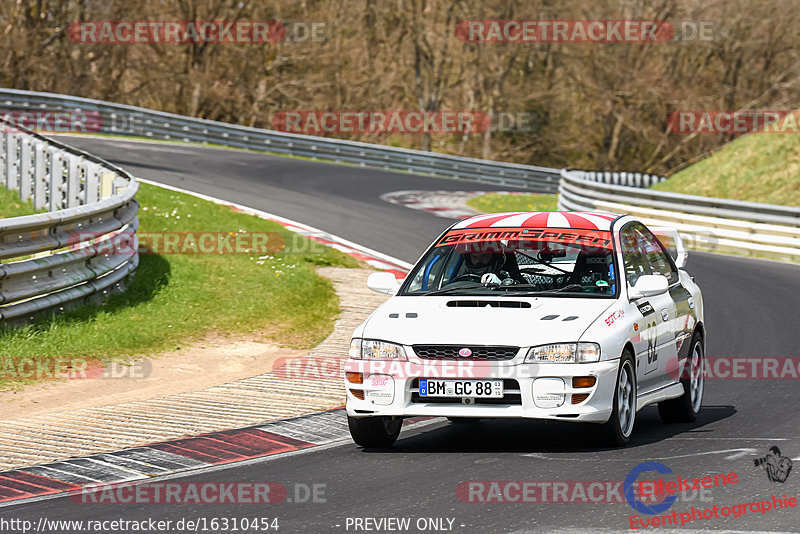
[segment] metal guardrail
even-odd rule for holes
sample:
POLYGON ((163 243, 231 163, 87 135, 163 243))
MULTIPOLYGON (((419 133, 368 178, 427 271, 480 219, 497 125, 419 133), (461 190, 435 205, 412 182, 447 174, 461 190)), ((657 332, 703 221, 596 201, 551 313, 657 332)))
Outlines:
POLYGON ((21 200, 32 199, 37 210, 44 208, 50 212, 0 220, 0 321, 25 321, 36 312, 59 309, 100 297, 122 286, 123 279, 138 266, 137 216, 138 206, 135 197, 139 185, 130 174, 100 159, 16 126, 0 120, 0 184, 19 193, 21 200))
POLYGON ((651 224, 663 224, 676 228, 683 239, 691 248, 707 250, 732 250, 765 253, 779 257, 800 259, 800 208, 681 194, 596 182, 590 179, 591 173, 566 169, 561 171, 558 202, 559 209, 578 211, 603 211, 632 214, 651 224))
POLYGON ((558 187, 559 169, 492 161, 365 143, 240 126, 96 100, 57 94, 6 89, 0 89, 0 110, 15 111, 64 110, 90 112, 101 117, 99 126, 96 119, 91 127, 107 134, 210 144, 261 151, 376 168, 518 188, 541 193, 555 193, 558 187))

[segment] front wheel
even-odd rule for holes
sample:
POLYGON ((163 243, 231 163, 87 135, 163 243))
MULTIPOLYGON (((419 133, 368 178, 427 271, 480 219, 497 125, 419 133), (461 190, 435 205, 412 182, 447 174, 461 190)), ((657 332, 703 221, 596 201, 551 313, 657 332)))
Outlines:
POLYGON ((704 349, 701 336, 695 332, 690 347, 690 360, 688 364, 688 368, 684 370, 680 381, 684 389, 684 394, 680 397, 658 403, 659 414, 664 422, 691 422, 695 420, 701 408, 704 389, 704 349))
POLYGON ((611 418, 601 426, 604 441, 613 446, 623 446, 628 443, 634 426, 636 411, 636 380, 632 355, 626 350, 621 359, 614 394, 611 418))
POLYGON ((356 444, 366 448, 374 448, 391 447, 398 438, 402 425, 402 418, 398 417, 382 416, 367 417, 361 418, 352 417, 348 415, 348 425, 351 436, 353 440, 356 444))

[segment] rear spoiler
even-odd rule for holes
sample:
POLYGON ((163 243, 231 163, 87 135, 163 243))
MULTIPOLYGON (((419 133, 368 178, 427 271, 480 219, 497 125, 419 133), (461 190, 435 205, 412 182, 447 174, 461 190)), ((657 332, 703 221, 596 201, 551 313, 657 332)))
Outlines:
POLYGON ((667 237, 675 249, 676 253, 673 259, 676 265, 679 269, 683 268, 686 264, 688 260, 688 251, 679 233, 675 228, 667 227, 655 227, 649 226, 648 228, 660 239, 665 246, 669 247, 670 243, 664 241, 663 237, 667 237))

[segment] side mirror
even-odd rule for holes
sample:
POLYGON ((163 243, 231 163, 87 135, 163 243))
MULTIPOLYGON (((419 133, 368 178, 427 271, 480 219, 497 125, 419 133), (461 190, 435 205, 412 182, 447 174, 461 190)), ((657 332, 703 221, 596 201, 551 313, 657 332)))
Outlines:
POLYGON ((367 287, 376 292, 384 294, 393 295, 397 292, 400 287, 400 284, 392 273, 386 272, 378 272, 370 275, 367 281, 367 287))
POLYGON ((662 275, 641 275, 634 286, 628 285, 628 295, 630 300, 637 300, 643 298, 659 295, 668 291, 669 285, 668 279, 662 275))

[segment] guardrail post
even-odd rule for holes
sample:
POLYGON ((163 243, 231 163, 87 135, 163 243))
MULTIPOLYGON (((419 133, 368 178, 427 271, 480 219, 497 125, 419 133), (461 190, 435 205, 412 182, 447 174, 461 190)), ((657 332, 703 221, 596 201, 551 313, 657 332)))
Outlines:
POLYGON ((24 138, 20 140, 20 169, 19 192, 19 198, 24 201, 26 201, 31 197, 32 174, 33 170, 32 159, 32 140, 24 138))
POLYGON ((47 173, 49 152, 46 144, 42 142, 37 142, 34 147, 33 202, 35 210, 39 210, 46 206, 47 199, 47 188, 48 182, 47 173))
POLYGON ((5 148, 7 141, 7 134, 4 130, 8 127, 5 123, 0 122, 0 127, 3 131, 0 134, 0 185, 5 186, 6 182, 6 157, 5 148))
POLYGON ((80 205, 80 191, 82 158, 70 154, 66 155, 67 165, 66 190, 66 207, 71 208, 80 205))
POLYGON ((102 173, 100 181, 100 191, 99 189, 100 198, 107 198, 113 194, 113 185, 115 174, 111 172, 102 173))
POLYGON ((50 152, 49 205, 49 211, 56 211, 64 207, 63 195, 64 177, 64 163, 61 149, 52 146, 49 151, 50 152))
POLYGON ((10 133, 6 135, 5 166, 5 180, 4 184, 6 188, 13 190, 17 190, 17 167, 16 163, 17 155, 17 142, 18 138, 16 134, 10 133))
POLYGON ((99 197, 100 170, 98 165, 87 160, 84 164, 84 175, 85 179, 84 186, 84 193, 83 202, 86 204, 97 202, 99 197))

